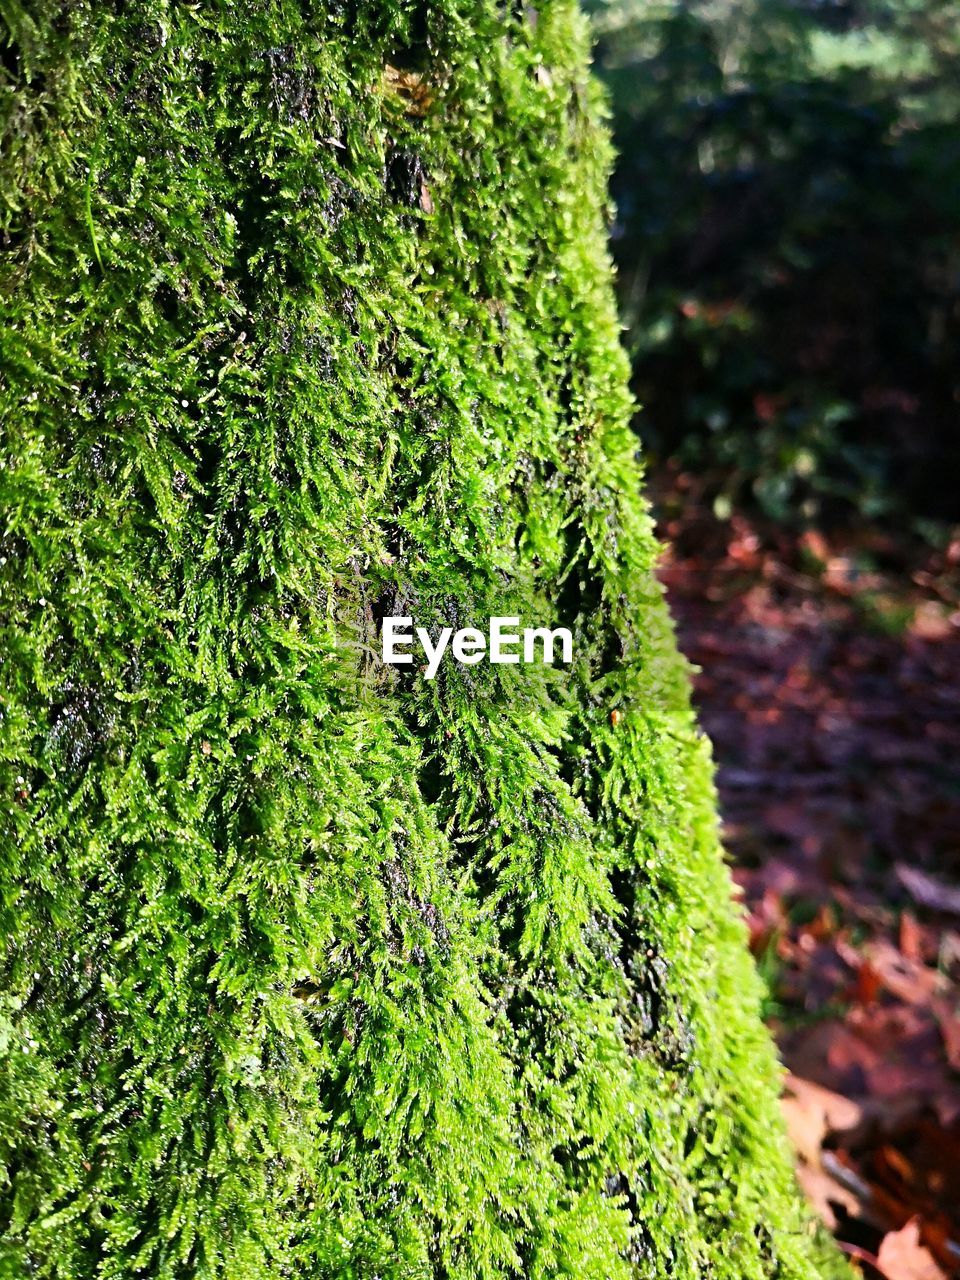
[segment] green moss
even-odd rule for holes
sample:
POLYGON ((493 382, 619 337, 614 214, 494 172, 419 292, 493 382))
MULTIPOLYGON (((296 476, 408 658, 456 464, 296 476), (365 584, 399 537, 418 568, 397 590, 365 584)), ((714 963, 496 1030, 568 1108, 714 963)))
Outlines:
POLYGON ((505 12, 487 0, 198 3, 4 2, 1 317, 0 773, 3 871, 0 1138, 5 1155, 0 1276, 79 1280, 130 1277, 695 1277, 806 1277, 833 1273, 799 1208, 777 1114, 777 1069, 718 845, 709 759, 651 565, 657 551, 642 501, 603 236, 608 155, 580 17, 566 0, 505 12), (482 622, 510 606, 576 629, 576 670, 444 667, 435 681, 377 664, 377 619, 414 605, 418 621, 482 622))

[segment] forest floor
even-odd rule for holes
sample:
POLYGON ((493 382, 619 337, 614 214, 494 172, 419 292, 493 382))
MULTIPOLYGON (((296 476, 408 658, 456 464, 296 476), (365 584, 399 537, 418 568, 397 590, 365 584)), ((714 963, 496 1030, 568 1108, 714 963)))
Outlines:
POLYGON ((696 698, 703 726, 713 739, 727 846, 749 920, 752 946, 769 988, 768 1016, 789 1072, 784 1103, 802 1183, 818 1210, 865 1276, 897 1280, 933 1280, 960 1275, 960 537, 940 553, 873 530, 834 539, 817 533, 794 535, 739 515, 721 523, 709 513, 692 478, 677 473, 654 485, 655 505, 670 549, 661 565, 683 650, 697 667, 696 698))

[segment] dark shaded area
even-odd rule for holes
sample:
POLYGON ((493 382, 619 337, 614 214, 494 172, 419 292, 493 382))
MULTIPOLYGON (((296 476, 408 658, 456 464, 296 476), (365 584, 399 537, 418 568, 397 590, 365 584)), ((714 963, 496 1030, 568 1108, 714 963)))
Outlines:
POLYGON ((721 515, 738 505, 757 507, 780 522, 837 524, 881 517, 922 528, 957 518, 960 447, 957 434, 960 355, 960 37, 953 6, 940 0, 832 2, 780 0, 662 5, 634 0, 624 7, 596 4, 598 69, 611 90, 618 163, 612 189, 618 210, 613 237, 638 399, 646 407, 638 428, 654 463, 673 456, 705 477, 721 515))

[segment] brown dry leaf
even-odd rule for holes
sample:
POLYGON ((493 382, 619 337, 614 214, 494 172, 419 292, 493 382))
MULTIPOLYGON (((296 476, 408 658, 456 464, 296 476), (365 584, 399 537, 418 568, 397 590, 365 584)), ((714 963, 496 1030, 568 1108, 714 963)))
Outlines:
POLYGON ((863 1005, 869 1005, 875 1003, 881 990, 885 984, 881 974, 865 959, 859 966, 851 998, 857 1003, 863 1005))
POLYGON ((912 634, 926 640, 942 640, 948 638, 951 632, 951 616, 950 609, 937 601, 928 600, 920 603, 916 606, 910 630, 912 634))
POLYGON ((822 532, 814 529, 808 529, 799 538, 800 547, 821 564, 825 565, 831 557, 831 551, 828 543, 822 532))
POLYGON ((949 998, 939 997, 931 1001, 931 1007, 940 1028, 946 1054, 951 1067, 960 1072, 960 1010, 949 998))
POLYGON ((434 205, 428 184, 424 181, 421 181, 420 194, 420 208, 426 213, 431 215, 434 211, 434 205))
POLYGON ((383 83, 386 89, 402 100, 406 114, 418 116, 424 116, 433 102, 433 93, 419 72, 401 70, 388 63, 384 66, 383 83))
POLYGON ((842 1132, 857 1127, 863 1118, 862 1108, 855 1101, 812 1082, 790 1074, 785 1082, 785 1096, 782 1101, 782 1107, 791 1141, 803 1160, 812 1166, 819 1167, 821 1147, 828 1133, 842 1132))
POLYGON ((870 942, 864 949, 865 960, 879 981, 890 993, 908 1004, 926 1006, 933 997, 948 985, 944 976, 935 970, 911 960, 886 939, 879 938, 870 942))
POLYGON ((879 1249, 878 1258, 881 1269, 890 1280, 946 1280, 946 1275, 936 1263, 931 1253, 920 1242, 920 1220, 914 1217, 901 1230, 888 1233, 884 1238, 879 1249))
POLYGON ((904 911, 900 917, 899 928, 899 945, 902 952, 908 960, 918 963, 922 961, 922 936, 920 928, 915 916, 910 911, 904 911))
POLYGON ((795 1098, 783 1097, 781 1106, 791 1144, 805 1165, 810 1168, 819 1168, 820 1151, 827 1132, 825 1119, 822 1112, 805 1106, 803 1102, 795 1098))
POLYGON ((849 1216, 855 1218, 859 1216, 860 1202, 854 1194, 821 1169, 816 1169, 801 1163, 797 1169, 797 1179, 804 1193, 817 1215, 830 1230, 836 1230, 838 1223, 835 1206, 841 1206, 849 1216))

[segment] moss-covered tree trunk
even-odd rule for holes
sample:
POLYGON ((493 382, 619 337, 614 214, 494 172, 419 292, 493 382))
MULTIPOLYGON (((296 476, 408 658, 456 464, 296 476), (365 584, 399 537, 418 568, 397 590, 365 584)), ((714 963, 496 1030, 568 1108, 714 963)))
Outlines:
POLYGON ((758 990, 718 847, 710 768, 651 563, 656 552, 642 498, 603 241, 607 158, 582 22, 569 0, 505 10, 491 0, 198 1, 4 0, 0 502, 0 705, 2 1002, 0 1006, 0 1276, 64 1280, 325 1278, 806 1278, 831 1272, 796 1200, 777 1115, 777 1064, 758 1014, 758 990), (379 661, 379 622, 388 614, 462 626, 509 614, 573 629, 572 667, 444 665, 436 678, 379 661))

